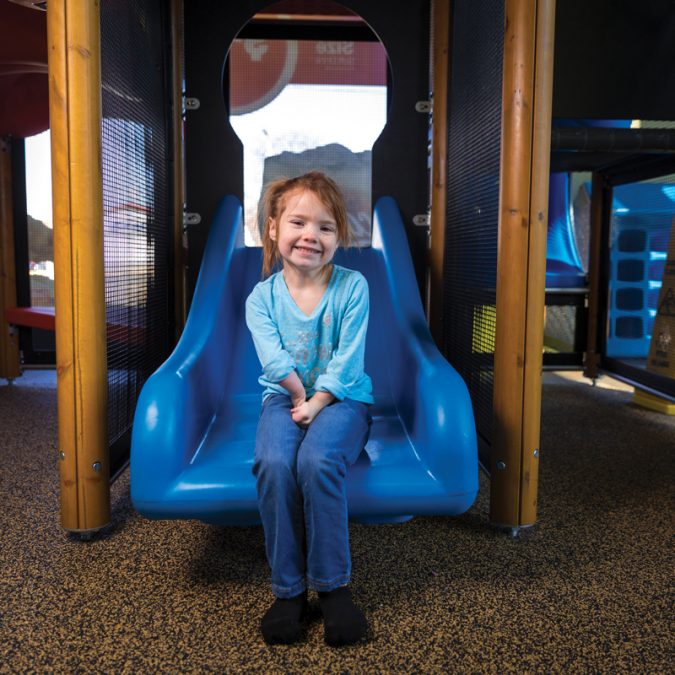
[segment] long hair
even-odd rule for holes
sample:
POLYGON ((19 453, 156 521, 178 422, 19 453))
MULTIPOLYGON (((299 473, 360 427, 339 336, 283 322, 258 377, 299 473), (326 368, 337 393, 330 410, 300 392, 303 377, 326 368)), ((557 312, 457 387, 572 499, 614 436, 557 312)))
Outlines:
POLYGON ((308 190, 315 194, 322 203, 331 213, 336 222, 337 238, 338 246, 349 246, 352 240, 344 197, 340 189, 332 179, 320 171, 312 171, 306 174, 293 178, 280 178, 267 184, 259 205, 259 222, 263 222, 263 233, 262 237, 263 253, 262 276, 264 278, 270 275, 280 259, 280 255, 277 242, 271 239, 270 232, 272 221, 276 222, 278 227, 279 220, 285 209, 288 195, 294 192, 308 190))

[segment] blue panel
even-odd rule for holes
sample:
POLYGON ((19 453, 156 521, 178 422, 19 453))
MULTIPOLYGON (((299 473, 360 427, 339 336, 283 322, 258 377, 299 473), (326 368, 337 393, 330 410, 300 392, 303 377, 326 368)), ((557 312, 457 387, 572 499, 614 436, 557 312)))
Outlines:
MULTIPOLYGON (((233 197, 224 198, 212 226, 186 327, 174 353, 144 386, 136 412, 132 436, 131 469, 131 498, 138 511, 149 518, 194 518, 213 523, 248 524, 258 520, 255 486, 251 471, 256 426, 261 403, 260 368, 244 318, 244 300, 260 277, 260 249, 244 247, 240 203, 233 197)), ((474 421, 468 392, 462 379, 439 353, 427 329, 403 224, 395 201, 385 196, 375 206, 372 248, 339 251, 335 262, 362 271, 370 284, 371 310, 366 353, 366 370, 372 378, 376 402, 372 409, 373 425, 368 445, 347 476, 350 517, 369 522, 387 522, 418 514, 460 514, 472 505, 478 490, 477 448, 474 421)))
POLYGON ((646 358, 650 344, 659 291, 661 284, 672 220, 675 213, 675 193, 672 185, 656 183, 636 183, 616 187, 614 193, 610 255, 610 271, 609 288, 610 294, 609 331, 605 353, 612 358, 646 358))

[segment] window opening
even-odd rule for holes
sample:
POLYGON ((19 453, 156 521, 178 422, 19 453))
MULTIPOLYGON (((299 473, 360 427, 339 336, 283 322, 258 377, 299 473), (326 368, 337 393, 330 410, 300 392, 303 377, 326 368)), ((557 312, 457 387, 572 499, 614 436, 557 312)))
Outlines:
POLYGON ((242 142, 244 151, 244 216, 246 245, 259 246, 261 225, 257 220, 257 206, 265 184, 281 176, 293 177, 313 169, 322 170, 335 179, 345 194, 350 222, 357 246, 371 245, 371 202, 372 146, 386 124, 387 102, 387 57, 383 45, 378 42, 331 40, 237 39, 232 45, 229 56, 230 80, 230 123, 242 142))
POLYGON ((53 237, 51 173, 50 131, 25 138, 27 221, 28 233, 28 270, 30 282, 31 305, 37 307, 54 307, 54 270, 53 237))

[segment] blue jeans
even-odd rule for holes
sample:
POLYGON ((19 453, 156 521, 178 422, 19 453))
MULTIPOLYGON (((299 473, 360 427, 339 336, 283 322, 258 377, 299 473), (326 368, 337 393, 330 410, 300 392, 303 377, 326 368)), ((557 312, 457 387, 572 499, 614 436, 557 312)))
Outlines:
POLYGON ((264 530, 267 557, 271 568, 273 594, 280 599, 294 597, 309 587, 318 591, 330 591, 349 583, 351 572, 348 526, 348 510, 345 479, 348 467, 356 461, 368 438, 371 420, 367 404, 347 399, 335 402, 323 409, 305 430, 294 423, 289 412, 292 406, 289 396, 271 395, 264 401, 257 430, 253 472, 256 478, 259 508, 264 530))

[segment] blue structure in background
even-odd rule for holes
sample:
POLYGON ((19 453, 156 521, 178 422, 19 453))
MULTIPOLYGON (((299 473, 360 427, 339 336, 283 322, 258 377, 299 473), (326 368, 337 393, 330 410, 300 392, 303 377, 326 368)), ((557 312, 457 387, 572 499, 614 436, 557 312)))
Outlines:
POLYGON ((570 182, 570 175, 566 173, 552 173, 549 182, 549 221, 547 239, 546 288, 571 289, 587 287, 586 273, 580 259, 575 239, 570 211, 571 207, 570 182))
MULTIPOLYGON (((608 332, 605 354, 614 358, 645 358, 648 353, 668 244, 669 234, 675 208, 675 186, 655 183, 637 183, 614 187, 613 195, 610 253, 608 332)), ((549 206, 549 224, 547 243, 546 287, 562 289, 585 288, 587 284, 586 273, 577 249, 571 212, 573 197, 570 193, 570 173, 552 173, 550 179, 549 206)), ((631 120, 555 120, 557 126, 629 128, 631 120)))
MULTIPOLYGON (((251 524, 259 521, 252 466, 255 433, 261 402, 260 367, 244 318, 244 300, 260 277, 260 249, 244 247, 240 203, 233 197, 224 198, 211 229, 187 325, 173 354, 145 384, 136 410, 131 448, 131 493, 135 509, 149 518, 192 518, 216 524, 251 524)), ((427 328, 403 224, 395 200, 382 197, 374 208, 372 247, 337 252, 336 262, 364 273, 370 285, 371 308, 366 355, 366 370, 372 378, 376 402, 372 409, 373 425, 369 442, 347 477, 350 518, 363 522, 397 522, 415 515, 460 514, 470 507, 478 491, 478 466, 475 426, 469 395, 463 380, 438 351, 427 328)))
MULTIPOLYGON (((647 358, 663 274, 671 225, 675 211, 675 185, 638 183, 619 186, 614 189, 610 251, 609 306, 609 325, 606 347, 607 356, 615 358, 647 358)), ((570 289, 586 287, 586 275, 577 250, 570 213, 570 174, 551 174, 550 185, 549 210, 550 223, 548 232, 546 288, 570 289)))
POLYGON ((671 225, 675 211, 675 186, 655 183, 638 183, 620 186, 614 189, 612 229, 612 239, 610 243, 609 330, 605 354, 611 357, 645 358, 648 354, 663 276, 671 225))
MULTIPOLYGON (((583 288, 587 287, 586 272, 580 259, 574 234, 571 211, 573 197, 570 193, 570 173, 551 173, 549 185, 549 220, 547 238, 546 288, 583 288)), ((594 127, 629 128, 632 120, 580 119, 555 119, 553 123, 557 127, 594 127)))

